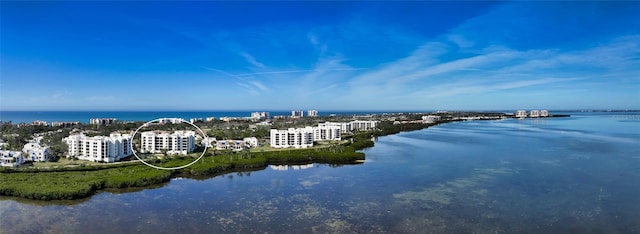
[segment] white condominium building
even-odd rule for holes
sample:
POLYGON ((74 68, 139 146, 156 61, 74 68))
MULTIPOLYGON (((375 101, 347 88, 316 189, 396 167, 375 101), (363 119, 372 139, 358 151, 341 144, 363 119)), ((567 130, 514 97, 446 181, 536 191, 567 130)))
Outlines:
POLYGON ((352 130, 351 125, 350 123, 340 122, 326 122, 324 123, 320 123, 319 122, 318 127, 337 127, 341 129, 339 130, 343 133, 351 132, 352 130))
POLYGON ((548 110, 541 110, 540 113, 540 117, 548 117, 549 115, 548 110))
POLYGON ((526 111, 524 110, 517 110, 515 113, 515 117, 518 118, 526 118, 528 116, 526 111))
POLYGON ((69 152, 68 157, 76 157, 82 160, 87 160, 97 162, 114 162, 131 155, 131 135, 127 134, 112 133, 110 136, 99 136, 89 137, 83 134, 71 135, 68 137, 63 138, 63 140, 68 146, 69 152))
POLYGON ((377 126, 378 122, 376 121, 356 120, 353 120, 355 121, 350 122, 352 130, 356 130, 363 131, 373 130, 377 128, 377 126))
POLYGON ((50 158, 52 154, 50 148, 45 146, 41 146, 41 145, 35 142, 32 142, 25 144, 22 151, 25 153, 26 160, 34 161, 46 161, 50 158))
POLYGON ((341 129, 337 126, 330 126, 322 125, 324 126, 299 128, 290 128, 285 130, 271 129, 270 134, 270 145, 274 148, 305 148, 312 147, 314 141, 341 140, 341 129))
POLYGON ((176 124, 180 124, 187 121, 182 118, 162 118, 157 121, 160 124, 169 124, 167 123, 176 124))
POLYGON ((195 137, 196 133, 193 131, 176 131, 172 133, 161 131, 149 131, 141 133, 141 137, 142 153, 161 153, 164 149, 169 154, 181 154, 185 155, 191 152, 195 149, 195 137))
POLYGON ((286 130, 271 129, 270 134, 270 143, 271 147, 276 148, 291 148, 289 147, 298 148, 307 148, 313 146, 314 136, 314 129, 311 127, 307 127, 303 128, 290 128, 286 130))
POLYGON ((538 110, 531 110, 529 116, 529 117, 534 118, 540 117, 540 111, 538 110))
POLYGON ((202 122, 205 120, 202 118, 190 118, 189 122, 192 124, 196 123, 197 122, 202 122))
POLYGON ((291 116, 293 118, 299 118, 304 117, 304 112, 301 110, 293 110, 291 116))
POLYGON ((97 125, 108 125, 113 124, 117 122, 117 119, 113 118, 91 118, 90 120, 90 124, 97 125))
POLYGON ((32 125, 37 126, 48 126, 49 124, 48 122, 39 120, 36 120, 32 122, 32 125))
POLYGON ((318 115, 318 111, 316 110, 308 110, 307 115, 309 117, 317 117, 318 115))
POLYGON ((341 131, 340 127, 336 126, 319 126, 317 127, 313 127, 313 133, 314 131, 313 137, 314 141, 322 141, 341 140, 341 131))
POLYGON ((251 115, 251 119, 257 120, 264 119, 269 119, 269 112, 252 112, 251 115))
POLYGON ((428 116, 423 116, 421 117, 424 123, 434 123, 440 120, 441 118, 440 116, 434 115, 426 115, 428 116))

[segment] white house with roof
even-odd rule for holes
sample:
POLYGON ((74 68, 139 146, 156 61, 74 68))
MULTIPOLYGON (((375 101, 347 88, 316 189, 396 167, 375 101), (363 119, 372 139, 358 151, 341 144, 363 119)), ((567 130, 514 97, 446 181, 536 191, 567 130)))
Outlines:
POLYGON ((247 148, 247 146, 243 140, 221 140, 216 142, 216 149, 219 150, 227 150, 240 151, 246 148, 247 148))
POLYGON ((48 161, 52 156, 52 152, 48 146, 43 146, 38 143, 34 142, 30 142, 30 143, 25 144, 22 150, 25 154, 26 160, 43 162, 44 161, 48 161))
POLYGON ((214 139, 216 151, 217 150, 226 150, 230 149, 234 151, 240 151, 247 148, 256 147, 258 146, 258 139, 255 137, 248 137, 241 140, 223 140, 215 141, 214 139))
POLYGON ((164 150, 167 150, 167 153, 172 154, 181 154, 185 155, 195 150, 195 139, 196 133, 193 131, 175 131, 172 133, 164 131, 148 131, 141 133, 141 137, 142 153, 160 153, 164 150))
POLYGON ((113 133, 108 136, 97 136, 89 137, 83 134, 78 134, 63 138, 63 142, 67 143, 69 152, 67 157, 76 157, 81 160, 87 160, 97 162, 114 162, 128 156, 132 155, 131 146, 131 135, 127 134, 113 133))
POLYGON ((24 159, 22 155, 22 152, 18 151, 2 150, 0 150, 0 166, 7 167, 14 167, 20 165, 24 163, 24 159))

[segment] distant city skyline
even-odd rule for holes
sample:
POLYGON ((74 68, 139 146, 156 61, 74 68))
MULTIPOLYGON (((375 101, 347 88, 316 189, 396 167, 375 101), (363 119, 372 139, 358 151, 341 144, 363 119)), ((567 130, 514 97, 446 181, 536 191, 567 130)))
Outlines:
POLYGON ((640 1, 567 2, 324 2, 105 2, 3 1, 0 10, 0 110, 121 110, 125 111, 168 110, 376 110, 419 110, 640 109, 640 14, 640 1))

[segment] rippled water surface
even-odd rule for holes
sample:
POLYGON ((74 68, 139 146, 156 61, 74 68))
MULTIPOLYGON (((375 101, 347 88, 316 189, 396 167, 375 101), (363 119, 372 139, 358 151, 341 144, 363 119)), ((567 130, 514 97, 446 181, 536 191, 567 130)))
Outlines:
POLYGON ((528 120, 478 121, 449 123, 423 130, 382 137, 376 141, 376 147, 365 150, 367 162, 357 165, 333 166, 327 165, 273 166, 261 171, 234 173, 202 180, 175 179, 164 186, 120 193, 104 192, 87 199, 68 203, 39 202, 9 198, 0 198, 0 232, 105 233, 132 232, 189 233, 244 232, 276 233, 285 232, 398 232, 403 233, 446 232, 511 233, 515 232, 640 233, 640 119, 636 113, 577 113, 568 118, 528 120))

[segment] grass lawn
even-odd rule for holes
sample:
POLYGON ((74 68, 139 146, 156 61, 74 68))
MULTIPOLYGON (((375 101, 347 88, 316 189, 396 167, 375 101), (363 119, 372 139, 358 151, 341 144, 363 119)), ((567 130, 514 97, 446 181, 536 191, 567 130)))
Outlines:
POLYGON ((59 166, 64 166, 62 167, 71 166, 78 166, 82 164, 89 165, 99 165, 103 163, 101 163, 82 160, 71 160, 66 158, 62 158, 57 162, 35 162, 34 161, 33 166, 37 168, 45 168, 59 166))

